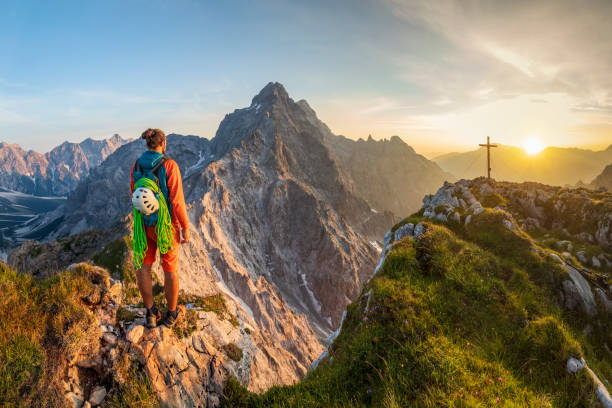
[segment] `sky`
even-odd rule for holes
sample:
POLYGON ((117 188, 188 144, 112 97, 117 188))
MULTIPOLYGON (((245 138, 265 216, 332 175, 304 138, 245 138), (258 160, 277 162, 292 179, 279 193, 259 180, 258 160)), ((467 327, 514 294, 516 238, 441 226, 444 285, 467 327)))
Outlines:
POLYGON ((194 134, 211 139, 224 115, 250 104, 252 97, 271 80, 281 82, 294 100, 305 99, 334 133, 353 138, 386 138, 397 135, 427 157, 452 151, 470 150, 490 136, 493 142, 521 146, 527 139, 537 139, 545 146, 575 146, 598 149, 612 145, 612 5, 611 1, 486 1, 314 0, 206 1, 184 0, 59 1, 1 0, 0 9, 0 140, 43 152, 64 141, 80 141, 88 137, 99 139, 118 133, 127 138, 137 137, 146 127, 158 127, 169 133, 194 134))

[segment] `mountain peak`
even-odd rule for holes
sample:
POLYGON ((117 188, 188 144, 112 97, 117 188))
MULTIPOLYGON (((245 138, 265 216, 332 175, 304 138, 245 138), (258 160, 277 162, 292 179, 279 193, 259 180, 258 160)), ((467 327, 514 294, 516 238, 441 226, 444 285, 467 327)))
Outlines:
POLYGON ((252 99, 252 104, 269 105, 276 103, 277 101, 282 102, 286 102, 289 98, 288 94, 286 90, 282 84, 278 82, 270 82, 252 99))

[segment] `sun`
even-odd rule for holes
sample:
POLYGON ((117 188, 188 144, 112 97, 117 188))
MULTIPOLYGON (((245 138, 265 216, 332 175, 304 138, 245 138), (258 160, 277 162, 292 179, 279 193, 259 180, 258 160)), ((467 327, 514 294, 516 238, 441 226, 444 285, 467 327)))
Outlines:
POLYGON ((534 155, 538 153, 544 149, 544 145, 538 139, 534 138, 529 138, 524 142, 523 147, 526 153, 530 155, 534 155))

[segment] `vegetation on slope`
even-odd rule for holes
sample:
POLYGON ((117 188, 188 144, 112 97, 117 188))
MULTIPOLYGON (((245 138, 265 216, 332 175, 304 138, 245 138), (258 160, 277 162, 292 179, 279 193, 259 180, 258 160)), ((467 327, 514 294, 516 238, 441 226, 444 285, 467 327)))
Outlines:
MULTIPOLYGON (((81 353, 88 353, 89 348, 99 347, 97 340, 100 336, 98 324, 93 324, 94 318, 89 306, 99 303, 102 295, 98 283, 110 278, 95 268, 80 267, 43 279, 17 273, 0 261, 0 369, 0 406, 15 407, 64 407, 66 402, 63 398, 63 374, 70 359, 81 353)), ((124 376, 118 371, 115 378, 125 378, 123 382, 114 386, 109 397, 109 404, 114 407, 157 406, 157 401, 146 379, 127 373, 139 371, 134 362, 126 359, 123 365, 124 376)))
POLYGON ((498 211, 487 210, 467 228, 456 225, 453 231, 436 223, 426 222, 427 231, 416 243, 411 236, 395 243, 381 270, 364 288, 361 296, 350 305, 340 334, 329 350, 329 355, 303 381, 291 386, 275 387, 261 395, 249 393, 234 380, 227 381, 225 407, 401 407, 406 406, 439 407, 496 406, 517 407, 588 407, 596 403, 591 383, 583 372, 575 376, 564 371, 568 357, 584 357, 604 382, 612 377, 610 359, 598 360, 602 352, 594 339, 582 334, 583 318, 557 307, 555 290, 566 275, 559 265, 530 250, 532 239, 520 231, 511 231, 501 226, 498 211))

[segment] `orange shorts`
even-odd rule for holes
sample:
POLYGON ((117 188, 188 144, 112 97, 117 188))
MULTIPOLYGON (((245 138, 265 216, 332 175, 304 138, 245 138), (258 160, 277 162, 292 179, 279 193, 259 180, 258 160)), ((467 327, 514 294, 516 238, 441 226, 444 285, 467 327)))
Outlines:
MULTIPOLYGON (((174 239, 174 244, 172 250, 165 254, 160 254, 161 258, 161 264, 164 271, 169 272, 176 272, 178 268, 178 257, 180 245, 180 241, 178 235, 178 230, 176 226, 174 226, 175 230, 174 239)), ((157 251, 157 239, 154 226, 145 226, 146 235, 148 248, 143 263, 145 265, 151 265, 156 261, 157 251)))

